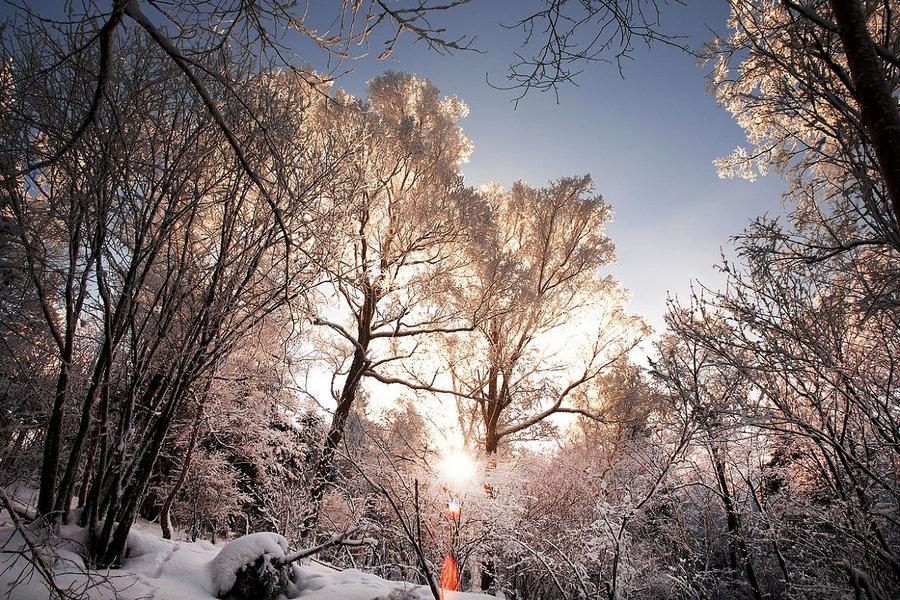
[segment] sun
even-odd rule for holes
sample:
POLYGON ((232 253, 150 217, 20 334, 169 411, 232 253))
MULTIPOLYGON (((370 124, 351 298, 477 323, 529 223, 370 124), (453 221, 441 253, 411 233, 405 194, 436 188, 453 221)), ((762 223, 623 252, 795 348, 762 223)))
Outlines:
POLYGON ((438 466, 440 472, 446 481, 453 484, 461 484, 467 482, 472 479, 476 471, 476 466, 474 461, 471 456, 461 450, 455 450, 445 453, 438 466))

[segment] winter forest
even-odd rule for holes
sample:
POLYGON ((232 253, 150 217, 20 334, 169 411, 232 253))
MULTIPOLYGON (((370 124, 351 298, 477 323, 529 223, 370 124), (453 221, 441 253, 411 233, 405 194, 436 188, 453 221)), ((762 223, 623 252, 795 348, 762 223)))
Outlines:
POLYGON ((61 2, 4 1, 0 18, 0 599, 263 600, 811 599, 890 600, 900 597, 900 187, 900 0, 69 0, 61 2), (717 191, 685 235, 673 216, 708 179, 717 191), (634 105, 667 98, 672 112, 617 113, 622 96, 634 105), (703 120, 674 147, 664 142, 682 114, 703 120), (646 180, 655 190, 630 208, 620 185, 646 180), (542 145, 478 143, 521 133, 533 129, 542 145), (657 75, 661 86, 636 94, 631 75, 657 75), (466 77, 479 87, 467 97, 446 84, 466 77), (697 176, 676 172, 689 159, 702 166, 697 176), (710 241, 695 259, 691 237, 710 241), (619 168, 634 153, 641 168, 619 168))

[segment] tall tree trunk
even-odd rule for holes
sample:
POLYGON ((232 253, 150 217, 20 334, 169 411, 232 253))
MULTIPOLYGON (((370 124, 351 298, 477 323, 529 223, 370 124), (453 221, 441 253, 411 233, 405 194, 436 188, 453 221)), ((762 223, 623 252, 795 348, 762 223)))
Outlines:
POLYGON ((495 455, 498 451, 500 439, 498 433, 499 413, 500 411, 496 402, 491 402, 488 409, 489 417, 485 423, 485 452, 489 455, 495 455))
POLYGON ((343 439, 345 425, 351 411, 354 400, 365 370, 369 364, 364 352, 368 344, 366 339, 366 345, 361 344, 356 350, 351 365, 335 410, 330 428, 322 447, 322 452, 313 474, 312 486, 308 496, 308 505, 305 509, 301 525, 301 539, 307 540, 315 529, 322 500, 334 477, 333 463, 336 451, 343 439))
POLYGON ((156 420, 147 426, 129 461, 123 454, 126 450, 122 442, 129 436, 125 432, 130 426, 127 420, 120 418, 120 425, 123 429, 113 450, 114 456, 108 460, 103 473, 97 472, 87 503, 97 515, 97 522, 90 521, 91 533, 89 547, 91 558, 95 563, 105 567, 118 565, 124 554, 128 533, 143 499, 161 448, 176 412, 199 372, 204 368, 209 340, 209 335, 192 356, 170 369, 166 380, 158 379, 155 375, 151 381, 160 381, 155 394, 164 394, 165 399, 160 406, 156 420), (96 534, 101 520, 103 526, 96 534))
POLYGON ((83 400, 81 417, 70 447, 69 457, 62 475, 55 504, 55 510, 63 515, 68 509, 68 502, 73 490, 85 441, 90 430, 91 418, 95 402, 100 395, 102 387, 108 384, 109 364, 111 358, 107 353, 109 349, 105 344, 97 363, 88 389, 83 400))
POLYGON ((891 202, 896 224, 900 225, 900 113, 873 41, 868 31, 864 3, 860 0, 830 0, 832 11, 844 49, 851 77, 856 91, 855 96, 860 107, 862 120, 875 151, 886 192, 891 202))
POLYGON ((162 531, 162 535, 164 539, 171 539, 172 532, 171 513, 172 506, 185 481, 190 468, 194 451, 198 437, 208 391, 209 383, 207 383, 193 422, 188 446, 181 467, 178 478, 167 496, 160 511, 159 520, 162 531))
POLYGON ((48 424, 43 451, 39 493, 37 507, 37 514, 44 516, 49 516, 56 502, 56 487, 61 449, 61 443, 64 405, 67 397, 71 352, 62 357, 54 397, 54 402, 48 424))
POLYGON ((350 414, 357 391, 370 364, 367 354, 372 334, 372 326, 379 294, 373 285, 368 284, 363 287, 364 296, 363 303, 357 316, 357 337, 351 365, 341 391, 329 431, 324 442, 321 455, 313 475, 312 486, 307 498, 309 504, 305 509, 300 531, 301 539, 308 540, 315 529, 318 519, 321 502, 327 489, 333 481, 334 476, 333 463, 336 451, 343 439, 345 424, 350 414))
POLYGON ((144 497, 161 448, 169 431, 176 412, 194 379, 193 376, 201 366, 199 358, 205 348, 200 348, 188 368, 181 371, 163 410, 137 451, 134 458, 135 466, 122 477, 121 490, 118 502, 110 504, 96 554, 102 566, 119 566, 125 552, 128 533, 137 515, 137 510, 144 497))
POLYGON ((92 475, 98 447, 100 442, 102 424, 98 421, 91 438, 88 453, 82 475, 82 479, 79 490, 77 507, 82 510, 85 506, 88 492, 92 475))
MULTIPOLYGON (((490 456, 496 455, 499 445, 499 436, 498 431, 500 414, 502 409, 499 388, 500 367, 496 364, 492 364, 488 374, 488 385, 487 396, 484 400, 482 411, 485 430, 485 452, 490 456)), ((497 345, 498 336, 493 334, 494 328, 492 328, 491 343, 497 345)))

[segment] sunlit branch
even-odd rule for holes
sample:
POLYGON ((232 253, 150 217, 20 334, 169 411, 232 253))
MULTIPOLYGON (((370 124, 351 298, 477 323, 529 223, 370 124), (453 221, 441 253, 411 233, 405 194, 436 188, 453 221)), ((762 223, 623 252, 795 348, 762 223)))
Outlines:
POLYGON ((369 370, 366 375, 380 382, 388 385, 395 384, 402 385, 412 390, 427 391, 435 393, 444 394, 473 399, 477 399, 477 397, 464 393, 455 390, 438 387, 431 384, 427 384, 406 380, 401 378, 383 375, 375 371, 369 370))

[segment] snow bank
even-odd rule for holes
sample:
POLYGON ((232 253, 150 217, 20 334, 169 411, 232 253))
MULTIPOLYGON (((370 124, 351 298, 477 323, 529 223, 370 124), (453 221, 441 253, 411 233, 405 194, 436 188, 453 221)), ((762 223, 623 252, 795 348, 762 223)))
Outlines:
MULTIPOLYGON (((128 537, 127 556, 121 569, 112 571, 86 571, 78 555, 67 550, 77 548, 84 533, 76 528, 66 528, 65 533, 77 539, 58 540, 63 551, 53 563, 57 583, 77 596, 87 600, 216 600, 220 593, 229 591, 234 584, 238 570, 266 552, 273 557, 285 555, 286 542, 279 534, 259 533, 239 538, 220 548, 205 541, 190 542, 162 539, 157 525, 139 519, 128 537)), ((387 580, 354 569, 340 570, 321 562, 308 560, 294 566, 289 596, 298 600, 433 600, 427 586, 387 580)), ((50 597, 51 593, 26 560, 13 552, 22 549, 23 541, 0 513, 0 549, 7 553, 0 553, 0 598, 7 600, 31 600, 50 597)), ((494 597, 473 593, 452 592, 445 595, 445 600, 487 600, 494 597)))
POLYGON ((237 573, 242 567, 252 564, 260 557, 264 555, 269 555, 273 557, 283 557, 287 549, 287 540, 282 536, 274 533, 262 532, 243 536, 228 543, 211 562, 212 576, 213 582, 217 595, 222 595, 230 591, 235 584, 237 573))
MULTIPOLYGON (((297 569, 298 573, 295 577, 301 584, 298 600, 433 600, 433 596, 427 586, 383 579, 354 569, 339 570, 317 561, 304 564, 297 569)), ((444 591, 442 600, 496 600, 496 597, 477 593, 444 591)))
POLYGON ((158 525, 139 521, 129 533, 126 559, 121 572, 135 577, 134 592, 120 594, 119 598, 153 598, 157 600, 207 600, 216 596, 209 565, 220 549, 205 541, 190 543, 162 539, 158 525))
POLYGON ((149 555, 170 552, 173 546, 173 542, 160 537, 151 533, 143 531, 137 526, 134 526, 129 533, 126 544, 126 558, 131 559, 135 559, 149 555))

